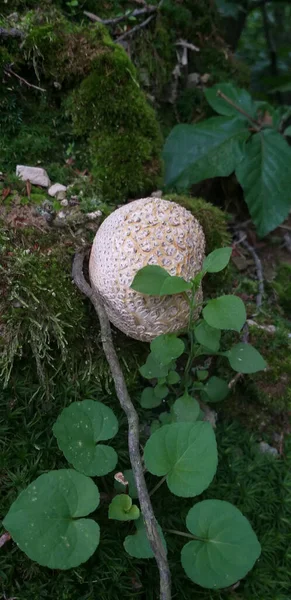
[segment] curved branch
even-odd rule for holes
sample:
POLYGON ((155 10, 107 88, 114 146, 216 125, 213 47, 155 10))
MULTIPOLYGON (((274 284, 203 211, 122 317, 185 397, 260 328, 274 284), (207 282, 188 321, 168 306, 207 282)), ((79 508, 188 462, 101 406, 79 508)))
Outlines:
POLYGON ((109 320, 101 298, 85 280, 83 272, 84 252, 76 253, 73 263, 72 272, 73 280, 81 292, 90 299, 98 316, 100 324, 103 349, 109 365, 114 382, 117 396, 121 406, 126 415, 128 423, 128 443, 130 460, 136 483, 140 505, 145 524, 146 532, 158 566, 160 577, 160 600, 171 600, 171 576, 169 568, 165 549, 157 527, 157 523, 151 503, 145 480, 139 446, 139 422, 137 413, 131 400, 129 395, 121 367, 113 343, 109 320))

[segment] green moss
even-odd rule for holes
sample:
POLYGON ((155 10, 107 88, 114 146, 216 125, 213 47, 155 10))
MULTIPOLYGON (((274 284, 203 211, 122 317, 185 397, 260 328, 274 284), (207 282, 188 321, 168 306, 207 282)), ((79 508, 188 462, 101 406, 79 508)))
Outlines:
POLYGON ((179 204, 191 212, 198 220, 202 226, 205 235, 206 243, 206 252, 207 254, 213 251, 214 249, 230 245, 231 241, 231 237, 227 227, 228 218, 226 213, 221 210, 210 203, 201 198, 196 198, 184 195, 170 194, 165 196, 165 199, 175 202, 179 204))
POLYGON ((272 282, 272 286, 276 293, 278 297, 279 302, 285 313, 289 319, 291 316, 291 263, 281 263, 278 268, 275 280, 272 282))
POLYGON ((138 84, 136 71, 125 52, 120 46, 112 44, 106 32, 100 43, 100 50, 92 62, 92 71, 72 93, 67 103, 67 109, 72 118, 75 132, 79 135, 89 135, 89 141, 93 174, 95 178, 98 192, 102 198, 118 202, 156 189, 160 183, 161 167, 160 155, 162 140, 153 109, 149 106, 138 84))

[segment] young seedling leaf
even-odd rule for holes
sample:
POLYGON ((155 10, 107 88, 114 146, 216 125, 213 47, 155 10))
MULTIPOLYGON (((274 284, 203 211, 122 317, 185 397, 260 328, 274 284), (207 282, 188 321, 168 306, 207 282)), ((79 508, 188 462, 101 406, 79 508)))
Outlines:
POLYGON ((161 400, 163 400, 167 396, 169 392, 169 388, 165 385, 161 385, 157 384, 154 389, 153 387, 155 397, 161 400))
POLYGON ((97 443, 102 440, 107 440, 115 436, 118 430, 118 422, 112 410, 102 403, 91 400, 83 400, 85 401, 73 403, 62 411, 53 428, 53 432, 56 438, 60 449, 64 454, 67 460, 73 465, 75 469, 89 476, 101 476, 105 475, 114 469, 117 463, 118 458, 114 449, 109 446, 97 443))
POLYGON ((169 385, 173 385, 179 382, 181 378, 180 379, 180 375, 175 371, 170 371, 167 378, 167 382, 169 385))
POLYGON ((154 408, 159 406, 161 404, 162 400, 162 399, 156 396, 153 387, 148 387, 143 390, 141 397, 140 403, 143 408, 148 409, 154 408))
POLYGON ((137 520, 140 516, 140 511, 137 506, 132 504, 132 500, 130 496, 125 494, 121 494, 114 497, 109 506, 108 514, 108 518, 116 520, 123 521, 137 520))
POLYGON ((135 276, 131 285, 131 288, 138 292, 148 295, 160 295, 162 284, 163 286, 164 281, 170 277, 169 273, 164 269, 157 265, 148 265, 138 271, 135 276))
POLYGON ((220 345, 221 331, 212 327, 204 320, 203 320, 195 327, 194 331, 195 337, 198 343, 214 352, 218 352, 220 345))
POLYGON ((214 110, 221 115, 232 117, 238 117, 240 114, 240 118, 247 121, 247 117, 245 117, 239 113, 235 107, 228 103, 225 99, 218 95, 219 90, 221 92, 237 106, 245 111, 249 116, 254 118, 256 115, 256 106, 251 96, 247 90, 239 88, 230 83, 220 83, 204 90, 207 101, 214 110))
POLYGON ((164 426, 151 435, 145 446, 144 455, 146 468, 153 474, 159 476, 166 476, 166 481, 171 492, 178 496, 185 497, 195 496, 203 492, 210 484, 214 476, 217 465, 217 450, 215 436, 212 428, 209 423, 204 422, 190 423, 181 422, 164 426))
MULTIPOLYGON (((123 545, 127 553, 132 557, 140 559, 153 558, 154 555, 149 542, 147 538, 144 522, 141 516, 136 522, 135 520, 135 525, 137 530, 135 534, 126 537, 123 545)), ((158 530, 162 538, 162 541, 165 548, 167 550, 166 542, 162 531, 160 526, 158 524, 158 530)))
POLYGON ((198 401, 186 393, 176 400, 173 405, 172 410, 176 418, 176 422, 195 422, 199 415, 200 411, 200 407, 198 401))
POLYGON ((99 492, 97 487, 90 478, 73 470, 62 469, 41 475, 22 492, 12 505, 3 522, 4 527, 8 530, 15 542, 30 559, 44 566, 54 569, 71 569, 88 560, 98 546, 100 534, 99 525, 91 519, 84 518, 99 506, 99 492))
POLYGON ((164 365, 160 363, 160 362, 152 352, 147 358, 146 362, 139 370, 142 376, 147 379, 152 379, 166 377, 168 374, 169 370, 172 366, 171 363, 168 365, 164 365))
POLYGON ((202 394, 202 399, 206 402, 218 402, 224 400, 228 395, 230 390, 226 381, 216 376, 212 376, 207 382, 204 387, 202 394))
POLYGON ((169 276, 167 280, 166 278, 164 282, 162 285, 160 293, 161 296, 166 295, 170 295, 182 293, 187 291, 191 289, 192 288, 192 284, 191 283, 186 281, 182 278, 177 276, 169 276))
POLYGON ((191 541, 184 546, 181 553, 181 562, 186 573, 193 582, 205 588, 212 589, 218 589, 228 587, 244 577, 253 567, 261 552, 261 548, 257 538, 249 522, 237 508, 228 502, 219 500, 206 500, 196 504, 188 513, 186 523, 189 531, 201 539, 191 541))
POLYGON ((238 296, 230 295, 224 295, 209 301, 203 310, 203 316, 208 325, 214 328, 220 329, 233 330, 239 332, 242 328, 246 320, 246 310, 243 301, 238 296))
POLYGON ((229 360, 232 369, 240 373, 247 374, 255 373, 259 371, 264 370, 267 366, 266 362, 261 355, 252 345, 245 343, 238 343, 229 350, 226 354, 229 360))
POLYGON ((217 249, 210 253, 205 259, 203 263, 202 270, 206 273, 216 273, 221 271, 228 265, 232 252, 232 248, 228 247, 217 249))
POLYGON ((174 334, 162 334, 153 340, 150 345, 151 351, 156 361, 163 365, 167 365, 182 355, 185 349, 185 343, 174 334))
POLYGON ((209 374, 210 373, 206 370, 197 370, 196 374, 199 381, 202 382, 206 380, 209 374))
MULTIPOLYGON (((131 498, 135 499, 138 498, 138 495, 134 477, 132 469, 127 469, 123 471, 124 478, 128 481, 128 492, 131 498)), ((121 483, 119 481, 115 480, 114 482, 114 486, 115 490, 123 494, 125 490, 125 486, 121 483)))

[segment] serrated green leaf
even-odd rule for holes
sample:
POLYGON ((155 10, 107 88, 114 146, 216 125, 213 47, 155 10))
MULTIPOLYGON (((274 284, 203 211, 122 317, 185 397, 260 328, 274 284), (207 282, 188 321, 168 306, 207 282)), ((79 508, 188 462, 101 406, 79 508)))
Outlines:
MULTIPOLYGON (((138 498, 137 488, 136 487, 135 480, 132 469, 127 469, 123 471, 124 478, 128 481, 128 492, 131 498, 135 499, 138 498)), ((114 480, 114 489, 122 494, 125 490, 125 486, 123 484, 116 480, 114 480)))
POLYGON ((204 90, 205 96, 207 101, 216 112, 222 115, 230 117, 239 117, 248 121, 247 117, 239 114, 235 107, 231 105, 224 99, 218 95, 218 91, 222 92, 227 98, 237 106, 242 109, 253 118, 256 116, 256 107, 251 96, 247 90, 237 87, 230 83, 220 83, 204 90))
POLYGON ((225 268, 228 264, 232 253, 232 248, 228 247, 217 249, 212 252, 205 258, 203 264, 202 269, 206 274, 206 272, 211 273, 215 273, 219 272, 225 268))
POLYGON ((205 588, 212 589, 218 589, 228 587, 245 577, 260 556, 261 548, 256 536, 249 522, 236 507, 228 502, 219 500, 206 500, 196 504, 189 512, 186 519, 187 528, 194 535, 202 539, 190 541, 182 548, 181 557, 182 566, 190 579, 195 583, 205 588))
POLYGON ((245 143, 250 135, 243 120, 224 117, 215 117, 194 125, 176 125, 166 140, 163 152, 163 157, 165 164, 165 186, 182 191, 189 188, 194 184, 204 179, 229 175, 233 172, 243 156, 242 151, 245 143))
POLYGON ((195 327, 194 332, 195 337, 198 343, 214 352, 218 352, 220 345, 221 331, 210 326, 206 321, 203 320, 195 327))
POLYGON ((175 371, 170 371, 167 378, 167 382, 169 385, 173 385, 179 382, 181 378, 179 374, 175 371))
POLYGON ((239 343, 234 346, 227 352, 225 354, 228 358, 232 369, 240 373, 249 374, 257 372, 265 369, 267 365, 265 361, 261 355, 252 345, 245 343, 239 343))
POLYGON ((158 362, 163 365, 167 365, 182 355, 185 349, 185 343, 174 334, 162 334, 153 340, 150 345, 151 351, 153 355, 158 362))
POLYGON ((236 168, 236 176, 243 189, 245 198, 253 221, 260 236, 265 236, 283 222, 288 215, 291 207, 291 196, 290 192, 291 182, 291 173, 290 169, 291 159, 291 149, 286 140, 277 132, 271 129, 264 129, 260 133, 253 135, 246 145, 244 158, 236 168))
POLYGON ((214 476, 217 465, 217 452, 215 436, 212 428, 209 423, 204 422, 190 423, 182 422, 164 426, 151 435, 145 446, 144 455, 146 468, 153 474, 159 476, 166 476, 166 481, 171 492, 178 496, 187 497, 198 495, 208 487, 214 476))
MULTIPOLYGON (((123 545, 127 553, 132 557, 140 559, 153 558, 154 554, 147 538, 144 522, 141 516, 136 522, 135 520, 135 525, 137 530, 135 534, 126 537, 123 545)), ((162 542, 166 550, 167 550, 166 542, 161 528, 158 524, 158 530, 162 538, 162 542)))
POLYGON ((200 411, 200 407, 198 401, 187 393, 176 400, 172 406, 172 410, 176 418, 176 422, 195 422, 199 415, 200 411))
POLYGON ((118 458, 116 452, 109 446, 97 443, 102 440, 107 440, 115 436, 118 430, 118 422, 112 410, 102 403, 91 400, 83 400, 85 401, 72 403, 71 405, 63 410, 53 427, 53 432, 57 440, 60 449, 68 461, 79 471, 89 476, 102 476, 110 472, 115 468, 118 458))
POLYGON ((207 382, 204 387, 202 395, 203 399, 207 402, 218 402, 224 400, 228 395, 230 390, 226 381, 216 376, 212 376, 207 382))
POLYGON ((3 524, 21 550, 32 560, 51 569, 71 569, 88 560, 98 546, 100 535, 99 525, 91 519, 84 518, 98 507, 100 498, 98 489, 91 479, 82 474, 70 469, 62 469, 41 475, 22 492, 12 505, 4 520, 3 524))
POLYGON ((157 378, 166 377, 170 368, 172 364, 166 365, 161 364, 151 352, 147 358, 146 362, 139 370, 142 376, 147 379, 153 379, 157 378))
POLYGON ((246 310, 243 301, 238 296, 230 295, 224 295, 209 301, 203 310, 203 316, 208 325, 214 328, 220 329, 233 330, 239 332, 242 328, 246 320, 246 310))
POLYGON ((145 409, 149 409, 158 407, 162 403, 162 399, 156 396, 154 392, 154 388, 152 387, 146 387, 142 392, 140 402, 141 406, 145 409))
POLYGON ((126 494, 119 494, 113 498, 109 506, 108 513, 108 518, 115 520, 124 521, 137 520, 140 516, 140 511, 137 506, 132 504, 132 500, 130 496, 126 494))

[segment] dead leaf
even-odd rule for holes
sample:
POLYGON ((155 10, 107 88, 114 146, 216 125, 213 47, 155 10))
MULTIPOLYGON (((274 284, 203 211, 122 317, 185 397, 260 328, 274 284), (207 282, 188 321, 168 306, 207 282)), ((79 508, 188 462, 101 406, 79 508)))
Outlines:
POLYGON ((3 545, 4 546, 5 543, 11 539, 10 533, 6 532, 4 534, 0 536, 0 549, 3 545))
POLYGON ((9 196, 11 192, 11 188, 9 187, 2 189, 2 200, 5 201, 5 199, 9 196))

